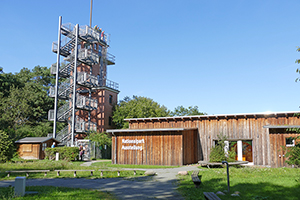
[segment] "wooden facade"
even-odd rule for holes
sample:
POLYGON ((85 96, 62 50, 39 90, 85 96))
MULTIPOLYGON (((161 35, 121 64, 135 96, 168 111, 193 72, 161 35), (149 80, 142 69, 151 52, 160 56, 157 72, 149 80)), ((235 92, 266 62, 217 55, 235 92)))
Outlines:
POLYGON ((45 157, 44 149, 51 146, 55 141, 56 145, 59 143, 58 141, 50 137, 51 138, 45 137, 27 137, 25 138, 24 138, 15 142, 17 146, 18 152, 20 157, 24 159, 44 159, 45 157))
MULTIPOLYGON (((282 112, 278 113, 265 113, 249 114, 215 115, 190 116, 176 117, 149 118, 137 119, 126 119, 129 123, 129 129, 127 129, 127 134, 135 133, 137 137, 141 137, 134 130, 144 130, 143 134, 151 133, 151 130, 160 129, 183 128, 189 129, 194 127, 197 131, 197 137, 194 137, 197 141, 196 149, 197 161, 209 161, 210 150, 215 144, 215 142, 220 134, 225 135, 230 143, 235 144, 239 143, 244 154, 244 147, 248 149, 246 153, 249 155, 242 155, 239 160, 249 159, 247 160, 255 165, 259 165, 277 167, 286 166, 285 162, 284 152, 281 152, 281 145, 286 147, 286 138, 292 136, 297 136, 300 134, 293 132, 288 132, 286 128, 293 127, 300 127, 300 122, 299 115, 294 115, 300 112, 282 112)), ((122 163, 126 164, 126 161, 130 157, 124 157, 122 163)), ((163 135, 163 132, 158 131, 157 135, 163 135)), ((188 155, 195 152, 184 152, 188 155)), ((167 140, 166 145, 169 145, 170 141, 167 140)), ((153 160, 151 164, 157 164, 153 160)), ((170 151, 175 151, 175 147, 170 151)), ((159 164, 165 162, 156 162, 159 164)), ((182 145, 180 143, 174 145, 182 145)))
POLYGON ((189 164, 197 162, 197 129, 181 129, 154 129, 150 131, 146 130, 109 130, 113 133, 112 144, 112 160, 113 164, 126 164, 149 165, 180 165, 189 164))

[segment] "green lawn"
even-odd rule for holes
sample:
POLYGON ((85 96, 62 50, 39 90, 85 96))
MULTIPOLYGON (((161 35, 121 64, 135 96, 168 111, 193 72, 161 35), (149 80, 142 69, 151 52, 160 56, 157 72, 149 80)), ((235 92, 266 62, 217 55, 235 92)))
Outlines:
POLYGON ((169 166, 153 165, 137 165, 121 164, 123 165, 119 164, 111 164, 111 160, 109 163, 105 163, 99 162, 94 163, 91 165, 96 167, 103 168, 116 168, 114 169, 123 168, 134 168, 138 169, 136 168, 145 169, 153 169, 170 168, 176 168, 181 166, 169 166))
MULTIPOLYGON (((300 200, 300 168, 264 168, 252 167, 238 168, 230 167, 229 171, 230 177, 230 194, 226 194, 225 196, 219 195, 222 200, 231 199, 253 199, 258 200, 262 199, 275 200, 275 199, 282 200, 300 200), (236 191, 240 192, 240 197, 233 197, 229 195, 236 191)), ((202 183, 199 188, 195 188, 190 176, 179 176, 180 178, 179 192, 187 199, 204 199, 203 192, 214 192, 227 190, 227 177, 226 168, 215 168, 209 169, 205 168, 201 168, 199 175, 202 175, 202 183)))
POLYGON ((23 197, 13 198, 14 192, 14 188, 12 187, 0 187, 0 199, 19 199, 30 200, 35 199, 44 200, 61 199, 59 200, 80 199, 95 199, 114 200, 116 199, 112 194, 95 190, 82 189, 76 188, 55 187, 53 186, 28 186, 30 187, 26 187, 26 191, 35 191, 39 193, 37 194, 26 195, 23 197))
POLYGON ((11 173, 10 177, 7 177, 7 173, 4 171, 17 170, 51 170, 47 174, 47 176, 44 176, 44 173, 29 173, 29 178, 74 178, 72 171, 66 172, 60 172, 60 176, 57 176, 57 172, 52 170, 57 170, 61 169, 68 170, 72 169, 81 170, 95 170, 92 177, 88 171, 84 172, 78 171, 76 178, 108 178, 123 177, 129 178, 127 177, 133 177, 144 176, 144 171, 136 170, 136 174, 135 176, 133 170, 121 170, 122 166, 124 168, 128 166, 116 165, 112 165, 110 160, 105 160, 101 162, 94 163, 93 165, 88 167, 84 166, 80 166, 83 162, 77 161, 73 162, 61 161, 38 160, 33 162, 13 163, 4 163, 0 164, 0 180, 14 180, 18 176, 25 176, 25 173, 11 173), (103 171, 103 176, 101 177, 101 171, 103 171), (120 175, 119 177, 117 171, 120 171, 120 175))

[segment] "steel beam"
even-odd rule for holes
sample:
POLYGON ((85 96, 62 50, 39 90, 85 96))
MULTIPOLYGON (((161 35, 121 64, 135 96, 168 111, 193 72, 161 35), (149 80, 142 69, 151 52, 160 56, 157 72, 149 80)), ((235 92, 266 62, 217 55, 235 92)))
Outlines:
POLYGON ((61 37, 61 30, 62 20, 62 16, 60 16, 59 19, 58 37, 57 57, 56 70, 55 90, 55 94, 54 111, 54 116, 53 133, 53 138, 56 138, 57 119, 57 107, 58 95, 59 79, 59 75, 60 59, 60 55, 61 37))

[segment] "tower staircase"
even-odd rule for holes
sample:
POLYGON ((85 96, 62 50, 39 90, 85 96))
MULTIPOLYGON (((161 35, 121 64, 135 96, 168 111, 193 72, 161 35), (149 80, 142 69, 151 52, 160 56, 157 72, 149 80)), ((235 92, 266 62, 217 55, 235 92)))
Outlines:
POLYGON ((57 54, 57 62, 51 66, 51 74, 56 75, 58 84, 54 87, 50 87, 49 96, 55 98, 55 105, 57 105, 58 99, 67 101, 62 106, 53 110, 49 110, 48 115, 48 120, 54 121, 54 131, 53 135, 63 144, 68 146, 72 146, 74 141, 73 140, 77 133, 87 133, 91 131, 97 131, 97 124, 92 121, 90 112, 98 108, 98 103, 97 99, 92 98, 92 93, 96 88, 101 87, 113 86, 114 88, 118 87, 118 84, 111 81, 106 80, 106 66, 115 64, 115 57, 112 55, 107 53, 107 49, 109 46, 109 38, 103 31, 102 33, 88 26, 76 26, 70 23, 62 24, 60 18, 59 33, 58 41, 52 43, 52 51, 57 54), (56 132, 56 122, 63 122, 69 124, 57 133, 56 132), (93 67, 99 67, 99 73, 98 77, 93 74, 93 67), (63 62, 60 62, 60 57, 63 57, 63 62))

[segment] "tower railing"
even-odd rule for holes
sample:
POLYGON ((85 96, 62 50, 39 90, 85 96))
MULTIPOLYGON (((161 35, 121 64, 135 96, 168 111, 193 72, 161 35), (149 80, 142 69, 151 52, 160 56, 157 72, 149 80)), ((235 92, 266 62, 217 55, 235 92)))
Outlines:
POLYGON ((119 90, 119 83, 114 82, 110 80, 106 79, 106 86, 113 89, 118 90, 119 90))
POLYGON ((108 64, 114 64, 115 62, 115 56, 107 52, 106 59, 108 60, 108 64))
POLYGON ((77 94, 76 97, 76 107, 81 109, 90 110, 97 109, 98 103, 97 99, 93 99, 89 97, 84 96, 79 94, 77 94))
MULTIPOLYGON (((58 92, 58 97, 61 99, 66 99, 70 98, 69 96, 71 92, 71 88, 72 90, 70 83, 70 79, 68 79, 64 82, 63 82, 59 85, 58 92)), ((49 96, 51 97, 55 97, 55 87, 50 87, 49 92, 49 96)))
MULTIPOLYGON (((79 61, 88 65, 91 65, 98 64, 99 60, 99 55, 92 50, 90 49, 89 49, 82 48, 78 50, 78 59, 79 61)), ((73 61, 75 56, 75 52, 73 51, 70 55, 63 59, 66 61, 70 61, 69 62, 73 61)))
MULTIPOLYGON (((65 77, 65 78, 70 76, 70 74, 74 67, 74 61, 72 62, 64 61, 60 63, 59 74, 60 77, 65 77)), ((56 74, 56 70, 57 66, 55 62, 53 65, 52 63, 50 70, 51 74, 56 74)), ((77 62, 77 66, 81 64, 80 62, 77 62)))
POLYGON ((99 86, 98 78, 95 76, 89 74, 85 72, 78 72, 77 76, 77 80, 78 84, 80 84, 81 85, 89 88, 99 86))
POLYGON ((76 132, 86 133, 92 131, 97 131, 97 124, 92 122, 87 122, 78 116, 76 116, 76 125, 75 123, 76 132))

